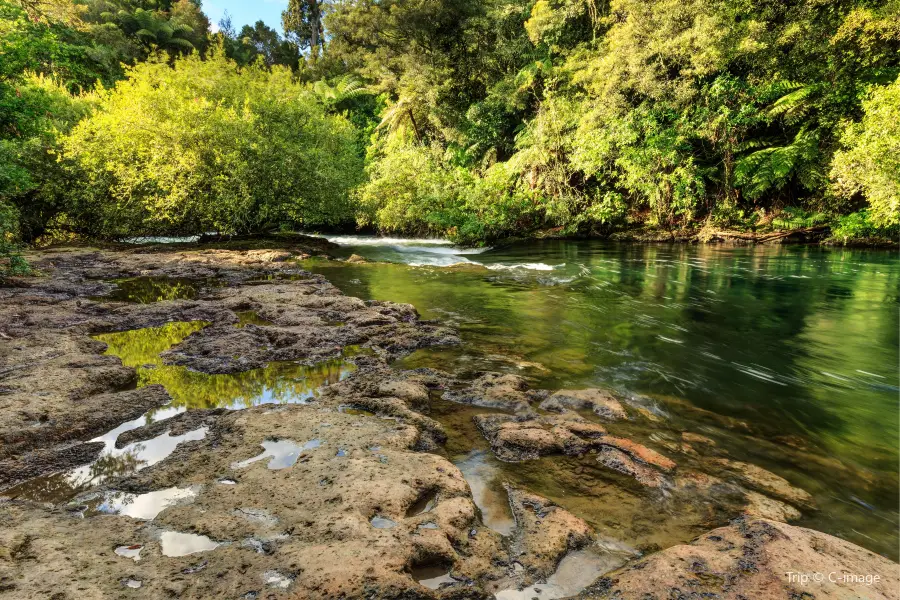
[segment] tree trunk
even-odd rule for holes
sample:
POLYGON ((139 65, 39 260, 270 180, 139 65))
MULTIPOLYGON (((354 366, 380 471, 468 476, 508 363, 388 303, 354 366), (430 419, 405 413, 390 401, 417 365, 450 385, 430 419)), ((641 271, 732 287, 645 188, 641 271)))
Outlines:
POLYGON ((417 140, 421 145, 422 141, 421 136, 416 122, 413 113, 411 109, 407 109, 407 111, 417 140))
POLYGON ((317 60, 318 56, 320 39, 319 35, 321 26, 321 14, 319 0, 310 0, 310 25, 311 29, 310 46, 310 53, 311 61, 314 65, 317 60))

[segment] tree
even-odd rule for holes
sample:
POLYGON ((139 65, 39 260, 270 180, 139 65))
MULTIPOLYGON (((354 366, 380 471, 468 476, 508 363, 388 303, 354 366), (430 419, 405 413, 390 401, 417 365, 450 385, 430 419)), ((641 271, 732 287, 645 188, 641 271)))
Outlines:
POLYGON ((72 208, 73 219, 87 234, 114 237, 146 233, 200 233, 211 231, 232 234, 264 232, 282 226, 304 226, 345 223, 355 217, 348 192, 362 179, 362 159, 356 150, 357 133, 344 116, 328 114, 307 87, 297 82, 286 67, 240 66, 215 50, 204 60, 195 55, 177 59, 172 67, 155 59, 128 69, 128 78, 100 95, 98 111, 80 123, 64 141, 67 156, 84 174, 84 184, 72 208))
POLYGON ((320 50, 324 46, 323 11, 323 3, 319 0, 289 0, 288 8, 282 13, 282 21, 283 29, 289 40, 296 44, 300 49, 309 49, 311 62, 315 63, 318 58, 320 50))
POLYGON ((836 154, 831 173, 834 189, 838 195, 849 198, 861 193, 869 202, 874 223, 878 226, 888 227, 900 224, 900 77, 888 86, 875 86, 863 104, 864 116, 861 122, 848 124, 842 137, 843 149, 836 154))
POLYGON ((297 69, 299 56, 296 46, 290 42, 281 38, 277 31, 270 27, 260 20, 252 26, 246 24, 238 35, 238 40, 249 49, 249 62, 260 56, 266 66, 282 65, 297 69))

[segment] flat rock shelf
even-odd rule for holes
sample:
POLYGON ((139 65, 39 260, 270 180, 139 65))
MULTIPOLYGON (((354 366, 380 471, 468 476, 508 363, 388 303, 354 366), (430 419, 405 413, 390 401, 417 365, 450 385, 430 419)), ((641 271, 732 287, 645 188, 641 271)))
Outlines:
MULTIPOLYGON (((724 416, 710 413, 690 427, 669 422, 664 411, 626 394, 591 386, 549 386, 509 369, 460 368, 458 358, 466 327, 452 318, 424 320, 413 305, 346 295, 304 261, 311 247, 243 250, 150 247, 121 251, 62 247, 29 257, 42 274, 0 288, 0 599, 79 598, 511 599, 606 598, 898 598, 898 565, 890 559, 825 533, 790 524, 818 511, 820 499, 798 482, 723 448, 724 416), (843 573, 814 589, 788 573, 843 573), (416 365, 416 357, 443 353, 446 367, 416 365)), ((354 258, 354 269, 374 266, 354 258)))

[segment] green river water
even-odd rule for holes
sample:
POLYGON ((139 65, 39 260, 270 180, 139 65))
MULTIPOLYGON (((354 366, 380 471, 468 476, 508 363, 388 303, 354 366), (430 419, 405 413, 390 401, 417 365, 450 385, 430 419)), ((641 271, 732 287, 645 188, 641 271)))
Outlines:
MULTIPOLYGON (((814 495, 818 511, 805 511, 801 524, 837 535, 897 560, 898 552, 898 453, 900 425, 898 406, 898 329, 900 325, 900 260, 891 251, 826 249, 802 246, 740 247, 614 244, 591 241, 538 241, 501 249, 459 251, 444 243, 349 237, 331 238, 341 244, 340 255, 358 254, 381 263, 363 264, 310 260, 304 266, 327 277, 347 295, 414 304, 423 317, 453 324, 461 330, 462 346, 419 351, 397 365, 404 368, 433 367, 459 373, 494 369, 526 376, 536 388, 602 387, 614 390, 661 417, 656 426, 627 432, 650 443, 671 440, 680 430, 699 432, 716 440, 721 455, 767 468, 814 495)), ((470 417, 485 410, 443 404, 432 409, 452 432, 447 451, 463 470, 485 471, 482 510, 489 505, 504 479, 528 485, 581 515, 609 536, 634 545, 665 545, 701 532, 685 514, 703 507, 659 507, 623 491, 574 458, 508 465, 491 458, 470 417)))

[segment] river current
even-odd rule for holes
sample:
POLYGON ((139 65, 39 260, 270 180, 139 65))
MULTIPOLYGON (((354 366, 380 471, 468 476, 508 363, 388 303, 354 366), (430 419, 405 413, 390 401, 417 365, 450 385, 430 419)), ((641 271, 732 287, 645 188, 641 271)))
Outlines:
MULTIPOLYGON (((342 236, 329 238, 340 245, 339 257, 357 254, 376 262, 360 264, 313 259, 303 266, 324 275, 349 296, 414 304, 423 317, 453 324, 461 330, 462 346, 419 351, 401 362, 400 368, 432 367, 458 373, 492 370, 521 374, 542 388, 602 387, 612 389, 661 418, 660 441, 674 428, 709 433, 731 457, 767 468, 812 493, 818 507, 798 523, 842 537, 896 560, 898 556, 898 449, 900 442, 898 371, 900 335, 900 263, 895 252, 798 246, 745 247, 615 244, 596 241, 538 241, 494 249, 460 249, 444 241, 342 236)), ((588 520, 601 530, 611 502, 628 503, 629 498, 604 496, 604 488, 554 477, 555 470, 527 464, 500 464, 472 444, 471 409, 451 405, 439 408, 440 418, 452 431, 447 453, 462 468, 487 468, 484 495, 506 478, 531 486, 588 520)))

